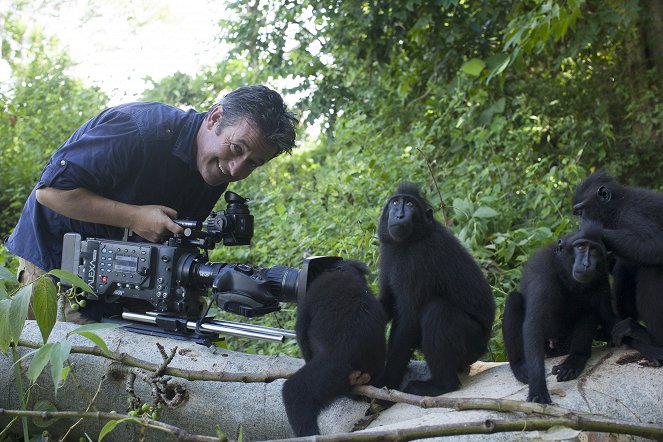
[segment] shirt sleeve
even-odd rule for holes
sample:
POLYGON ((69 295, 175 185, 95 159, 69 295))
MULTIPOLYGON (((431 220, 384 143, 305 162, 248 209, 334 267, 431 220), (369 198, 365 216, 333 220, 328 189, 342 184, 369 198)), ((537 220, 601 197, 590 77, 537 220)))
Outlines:
POLYGON ((135 176, 135 172, 144 159, 144 142, 140 129, 129 114, 115 110, 109 109, 80 127, 54 154, 42 172, 37 188, 50 187, 65 190, 84 188, 102 195, 108 190, 115 188, 135 176))

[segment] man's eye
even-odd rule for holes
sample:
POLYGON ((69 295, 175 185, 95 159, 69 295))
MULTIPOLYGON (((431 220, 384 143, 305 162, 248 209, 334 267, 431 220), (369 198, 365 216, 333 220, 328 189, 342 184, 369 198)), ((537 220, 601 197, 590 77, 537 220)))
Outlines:
POLYGON ((231 143, 231 148, 233 152, 234 153, 240 155, 243 153, 243 150, 241 146, 233 143, 231 143))

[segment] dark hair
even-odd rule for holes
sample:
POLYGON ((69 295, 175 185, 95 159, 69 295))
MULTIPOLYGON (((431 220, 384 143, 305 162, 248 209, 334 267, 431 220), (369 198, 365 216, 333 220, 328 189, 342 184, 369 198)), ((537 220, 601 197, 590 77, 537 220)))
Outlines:
POLYGON ((220 121, 220 128, 235 125, 245 118, 259 130, 267 142, 271 143, 277 150, 276 156, 286 152, 290 154, 295 144, 295 125, 299 122, 293 113, 288 111, 280 94, 262 85, 257 85, 238 88, 224 96, 215 106, 221 106, 223 111, 220 121))

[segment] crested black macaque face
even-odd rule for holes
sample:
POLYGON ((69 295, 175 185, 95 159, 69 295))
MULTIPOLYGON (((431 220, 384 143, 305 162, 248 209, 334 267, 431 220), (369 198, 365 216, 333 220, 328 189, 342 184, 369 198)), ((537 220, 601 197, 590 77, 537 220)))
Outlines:
POLYGON ((389 201, 387 212, 387 223, 389 235, 396 241, 402 241, 408 238, 412 233, 416 217, 418 216, 419 210, 417 203, 411 198, 406 196, 396 196, 389 201))
POLYGON ((581 238, 574 241, 572 245, 573 247, 574 260, 572 268, 572 275, 575 280, 583 285, 592 282, 598 276, 603 276, 605 271, 604 263, 606 259, 603 247, 599 247, 597 243, 587 239, 581 238))
POLYGON ((392 197, 385 206, 381 216, 379 233, 382 241, 395 242, 403 242, 409 240, 414 240, 428 235, 432 227, 433 218, 432 209, 421 204, 416 195, 402 194, 397 194, 392 197))
POLYGON ((558 240, 556 251, 556 259, 559 264, 558 269, 560 276, 563 280, 568 280, 569 276, 578 283, 585 285, 590 284, 606 275, 608 270, 608 253, 604 244, 601 238, 601 232, 600 225, 591 221, 587 221, 580 231, 574 234, 558 240))

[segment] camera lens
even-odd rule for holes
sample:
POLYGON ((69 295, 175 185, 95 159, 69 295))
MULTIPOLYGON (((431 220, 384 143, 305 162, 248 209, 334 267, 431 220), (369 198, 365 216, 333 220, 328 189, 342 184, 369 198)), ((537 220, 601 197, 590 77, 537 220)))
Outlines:
POLYGON ((300 270, 292 267, 284 266, 275 266, 270 268, 265 269, 266 279, 269 281, 270 291, 276 298, 280 302, 284 302, 297 303, 297 295, 298 279, 300 270))

